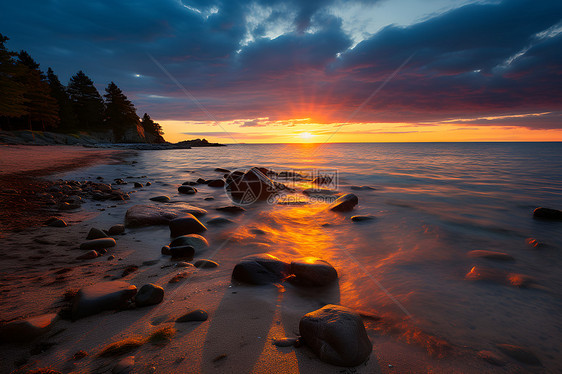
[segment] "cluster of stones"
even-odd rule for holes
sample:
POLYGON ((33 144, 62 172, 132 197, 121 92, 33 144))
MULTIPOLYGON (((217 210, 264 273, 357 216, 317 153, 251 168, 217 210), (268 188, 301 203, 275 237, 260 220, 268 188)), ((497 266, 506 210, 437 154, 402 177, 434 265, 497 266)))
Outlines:
POLYGON ((126 200, 130 198, 129 194, 109 184, 98 182, 88 181, 58 180, 49 187, 46 192, 35 195, 43 201, 45 205, 56 207, 60 210, 72 210, 80 208, 85 198, 102 201, 107 200, 119 201, 126 200))

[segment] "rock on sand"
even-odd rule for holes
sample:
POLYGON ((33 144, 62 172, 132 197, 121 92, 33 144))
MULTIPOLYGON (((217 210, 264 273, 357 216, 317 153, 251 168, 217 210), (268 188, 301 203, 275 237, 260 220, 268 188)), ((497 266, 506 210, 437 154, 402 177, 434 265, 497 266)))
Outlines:
POLYGON ((369 358, 372 350, 372 345, 367 334, 362 320, 359 314, 348 308, 336 305, 327 305, 322 308, 307 314, 301 318, 299 325, 300 332, 305 343, 321 360, 334 365, 347 367, 351 367, 359 365, 369 358))
POLYGON ((125 226, 130 228, 157 225, 167 225, 170 221, 187 213, 196 216, 200 216, 206 214, 206 210, 184 203, 167 205, 163 208, 155 205, 136 205, 128 209, 125 216, 125 226))
POLYGON ((106 310, 117 310, 126 307, 128 303, 137 293, 137 288, 134 286, 122 281, 111 281, 107 282, 102 282, 80 289, 73 302, 72 309, 72 319, 77 319, 99 313, 106 310))
POLYGON ((295 276, 294 280, 297 284, 305 286, 324 286, 333 282, 338 278, 338 274, 335 268, 330 264, 328 262, 315 257, 307 257, 302 259, 291 262, 291 271, 295 276))
POLYGON ((30 341, 44 334, 49 331, 54 323, 58 318, 57 313, 52 313, 10 322, 0 327, 0 342, 17 343, 22 343, 30 341))
POLYGON ((137 307, 149 306, 158 304, 163 301, 164 295, 164 290, 162 287, 152 284, 146 284, 141 287, 135 297, 135 303, 137 307))
POLYGON ((232 280, 244 283, 258 285, 262 285, 280 282, 290 274, 290 266, 276 257, 268 254, 258 254, 243 258, 234 268, 232 274, 232 280))

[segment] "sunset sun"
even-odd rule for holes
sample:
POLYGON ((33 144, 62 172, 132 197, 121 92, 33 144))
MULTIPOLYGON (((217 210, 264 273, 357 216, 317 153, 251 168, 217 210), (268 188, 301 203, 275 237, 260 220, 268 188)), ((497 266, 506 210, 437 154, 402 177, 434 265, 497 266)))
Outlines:
POLYGON ((314 136, 309 132, 303 132, 299 134, 299 137, 303 140, 309 140, 314 136))

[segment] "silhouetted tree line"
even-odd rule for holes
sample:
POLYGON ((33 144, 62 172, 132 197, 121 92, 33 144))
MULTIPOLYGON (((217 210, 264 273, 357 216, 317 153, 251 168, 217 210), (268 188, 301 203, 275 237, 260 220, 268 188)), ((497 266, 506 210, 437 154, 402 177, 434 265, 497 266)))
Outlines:
POLYGON ((82 131, 90 133, 112 132, 114 141, 123 141, 126 132, 131 130, 145 133, 147 140, 154 142, 164 142, 162 127, 145 113, 142 120, 137 116, 134 105, 114 82, 110 82, 102 98, 91 79, 81 70, 72 77, 67 86, 63 85, 50 67, 46 74, 40 70, 39 65, 25 50, 18 53, 6 50, 4 43, 9 39, 0 33, 0 129, 11 130, 35 130, 74 133, 82 131))

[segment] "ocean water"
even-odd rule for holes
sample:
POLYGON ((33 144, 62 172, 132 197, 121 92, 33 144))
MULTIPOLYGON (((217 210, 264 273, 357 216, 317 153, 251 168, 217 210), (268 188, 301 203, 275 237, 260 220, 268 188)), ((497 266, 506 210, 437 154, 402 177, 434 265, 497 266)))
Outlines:
MULTIPOLYGON (((354 192, 359 198, 359 204, 351 214, 341 214, 325 210, 328 204, 316 200, 305 205, 253 204, 242 217, 230 217, 238 222, 234 227, 210 229, 206 235, 217 249, 225 242, 243 249, 245 254, 268 252, 287 259, 302 256, 317 256, 329 261, 339 270, 340 281, 329 301, 406 321, 417 329, 445 339, 455 345, 481 349, 494 349, 494 344, 505 343, 531 347, 549 368, 560 368, 562 362, 562 222, 539 221, 532 218, 533 209, 540 206, 562 209, 562 143, 425 143, 389 144, 367 143, 362 144, 314 144, 234 145, 217 148, 139 152, 134 165, 99 166, 71 173, 66 177, 89 178, 99 175, 109 178, 144 175, 154 183, 151 187, 138 192, 134 199, 142 199, 161 194, 208 209, 231 203, 224 190, 201 186, 198 194, 191 196, 177 194, 177 186, 187 180, 221 177, 214 169, 220 167, 232 170, 260 166, 277 171, 294 171, 303 175, 328 174, 338 177, 330 187, 344 193, 354 192), (464 277, 475 265, 489 268, 499 274, 517 273, 531 277, 536 282, 525 288, 514 287, 507 281, 472 281, 464 277), (473 250, 501 251, 514 257, 513 261, 498 261, 468 257, 467 253, 473 250), (352 223, 350 217, 357 214, 373 214, 376 219, 361 223, 352 223), (374 190, 352 190, 351 186, 370 185, 374 190), (536 248, 526 242, 532 237, 544 245, 536 248), (255 228, 261 229, 266 235, 255 235, 255 228), (214 196, 213 202, 203 199, 214 196)), ((304 179, 296 181, 283 181, 298 189, 294 195, 304 200, 300 191, 311 186, 310 180, 304 179)), ((230 252, 224 251, 216 256, 228 256, 230 252)), ((214 211, 208 218, 221 215, 214 211)))

